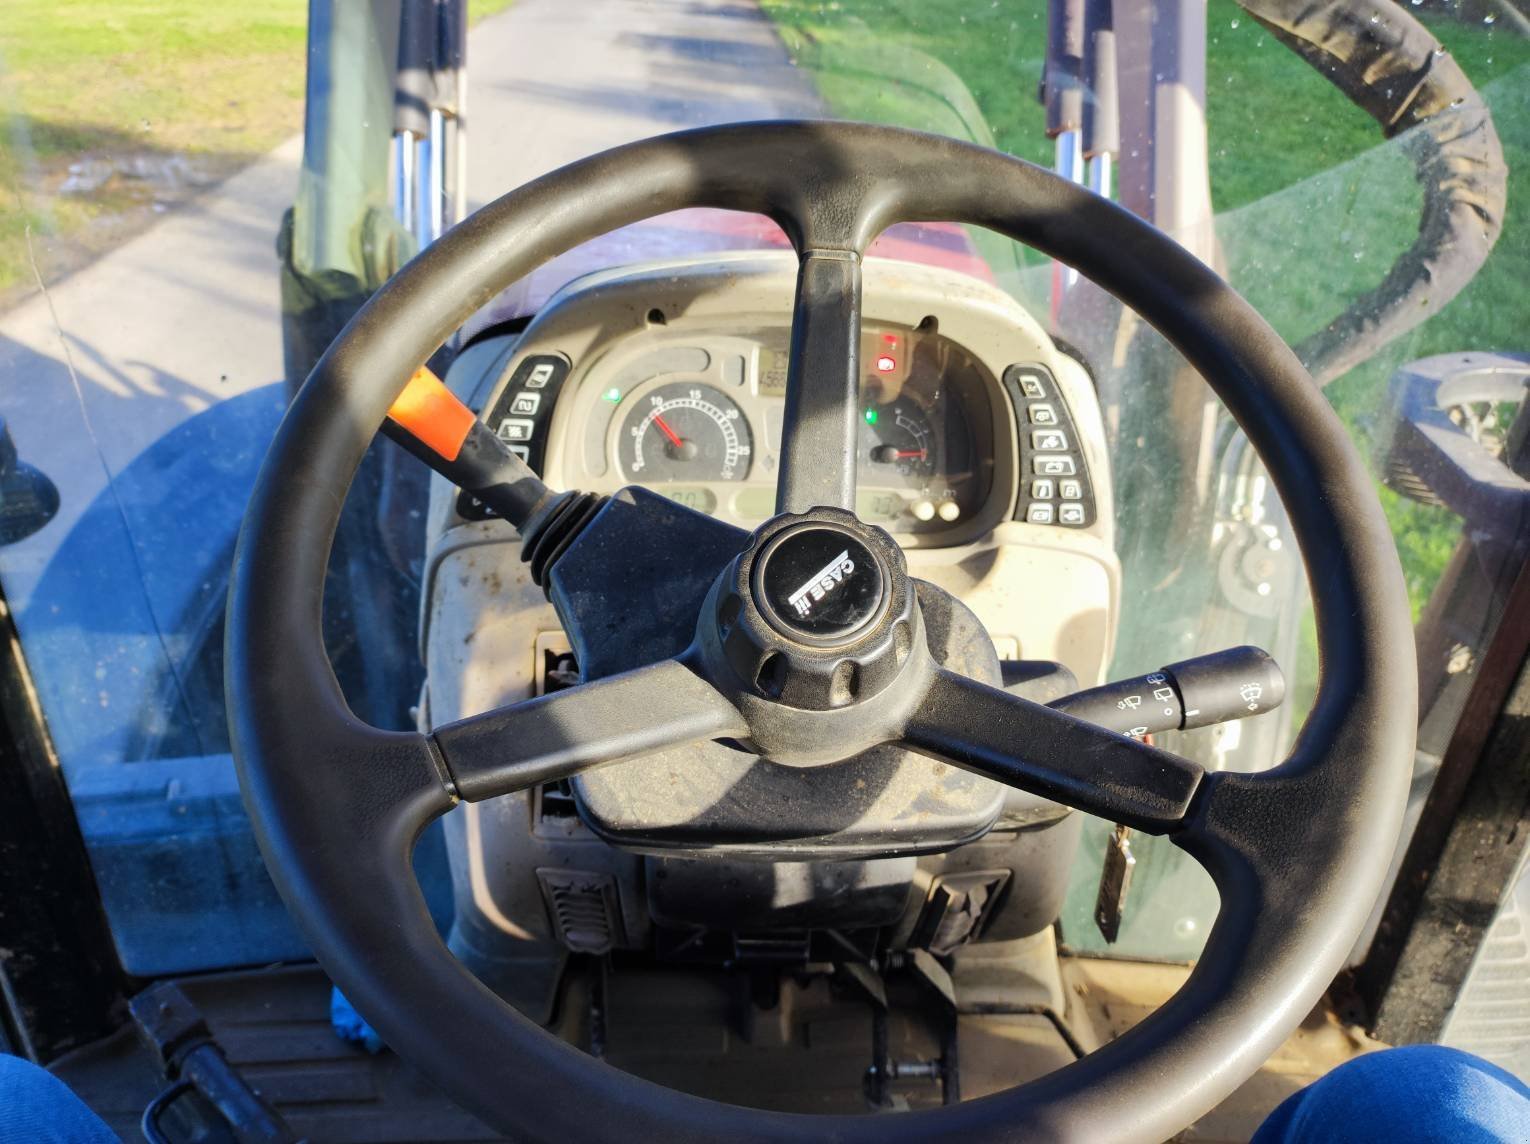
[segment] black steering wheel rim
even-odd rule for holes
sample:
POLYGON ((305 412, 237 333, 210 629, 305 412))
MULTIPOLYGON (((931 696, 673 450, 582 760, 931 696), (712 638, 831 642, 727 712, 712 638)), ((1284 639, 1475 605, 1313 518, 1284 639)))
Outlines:
POLYGON ((1244 300, 1198 260, 1138 218, 1032 164, 951 139, 859 124, 779 121, 702 129, 641 141, 559 169, 480 210, 408 265, 357 314, 317 366, 282 421, 247 510, 231 584, 226 662, 228 712, 243 796, 272 878, 323 966, 389 1043, 485 1120, 517 1138, 814 1139, 1163 1139, 1203 1113, 1250 1075, 1316 1002, 1351 948, 1377 895, 1400 828, 1414 737, 1416 682, 1408 607, 1394 547, 1359 453, 1295 356, 1244 300), (858 254, 893 222, 946 220, 984 226, 1068 263, 1128 304, 1166 336, 1212 385, 1254 444, 1285 504, 1309 571, 1322 657, 1321 689, 1289 760, 1270 773, 1208 775, 1176 840, 1212 873, 1223 903, 1205 952, 1184 988, 1140 1026, 1079 1062, 1016 1089, 945 1109, 887 1118, 810 1117, 741 1109, 661 1088, 585 1056, 521 1017, 471 977, 441 944, 408 869, 419 830, 453 804, 452 774, 429 738, 371 729, 348 710, 324 651, 320 618, 324 575, 343 499, 365 450, 414 368, 497 291, 577 242, 656 214, 698 205, 768 214, 782 225, 800 253, 858 254))

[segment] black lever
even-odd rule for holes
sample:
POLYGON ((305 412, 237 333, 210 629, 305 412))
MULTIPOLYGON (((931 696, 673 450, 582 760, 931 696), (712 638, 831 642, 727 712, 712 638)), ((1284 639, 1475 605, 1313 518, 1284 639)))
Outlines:
POLYGON ((1286 693, 1282 671, 1270 655, 1258 647, 1242 646, 1166 666, 1152 673, 1076 693, 1050 703, 1053 708, 1123 734, 1134 735, 1195 728, 1261 714, 1280 705, 1286 693))
POLYGON ((183 1123, 187 1140, 227 1139, 243 1144, 306 1144, 267 1100, 254 1090, 239 1071, 228 1061, 199 1011, 181 989, 173 983, 162 982, 138 994, 128 1004, 140 1036, 172 1083, 146 1109, 141 1124, 142 1135, 152 1144, 168 1144, 170 1138, 162 1128, 167 1123, 183 1123), (195 1091, 206 1103, 181 1105, 183 1098, 195 1091), (172 1107, 183 1109, 178 1116, 171 1112, 172 1107))
POLYGON ((536 474, 426 367, 419 368, 390 410, 381 430, 402 447, 521 530, 557 499, 536 474))
POLYGON ((491 514, 508 520, 522 535, 522 559, 530 564, 534 582, 546 588, 548 570, 605 502, 605 498, 571 491, 554 493, 540 478, 426 367, 421 366, 389 410, 381 432, 486 507, 491 514))

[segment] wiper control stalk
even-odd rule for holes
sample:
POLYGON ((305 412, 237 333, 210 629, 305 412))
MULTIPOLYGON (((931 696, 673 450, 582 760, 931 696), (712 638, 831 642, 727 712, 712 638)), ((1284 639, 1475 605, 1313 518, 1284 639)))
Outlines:
POLYGON ((1139 737, 1149 733, 1190 729, 1257 715, 1278 707, 1286 694, 1283 674, 1271 655, 1256 647, 1242 646, 1168 665, 1155 672, 1076 693, 1048 704, 1053 708, 1120 733, 1139 737))

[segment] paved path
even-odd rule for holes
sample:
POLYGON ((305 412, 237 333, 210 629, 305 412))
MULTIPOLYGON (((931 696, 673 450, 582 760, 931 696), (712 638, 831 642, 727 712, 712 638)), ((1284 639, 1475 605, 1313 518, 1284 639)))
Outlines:
POLYGON ((506 16, 480 24, 470 45, 468 198, 476 207, 534 177, 573 160, 628 141, 681 128, 731 121, 817 114, 822 107, 807 76, 794 69, 771 24, 748 2, 697 3, 693 0, 519 0, 506 16))
MULTIPOLYGON (((224 560, 256 467, 280 413, 281 350, 275 231, 295 192, 302 140, 295 138, 213 191, 162 219, 155 227, 0 317, 0 413, 9 423, 21 457, 45 471, 59 486, 63 506, 55 520, 31 538, 0 550, 0 582, 17 619, 62 756, 107 764, 134 755, 133 742, 164 742, 188 716, 150 682, 169 680, 184 694, 188 643, 221 600, 224 560)), ((817 99, 754 4, 738 0, 519 0, 511 9, 475 27, 469 38, 469 200, 474 207, 553 167, 621 142, 681 127, 731 120, 814 113, 817 99)), ((194 733, 179 753, 196 753, 194 733)))
MULTIPOLYGON (((23 458, 40 464, 62 488, 60 517, 30 542, 0 552, 0 573, 13 606, 23 611, 38 577, 66 534, 114 476, 179 423, 223 400, 278 381, 282 374, 275 234, 281 213, 293 199, 302 141, 294 139, 215 190, 51 289, 51 302, 39 295, 0 317, 0 411, 9 421, 23 458), (80 384, 78 397, 68 369, 70 357, 80 384)), ((477 26, 470 36, 468 199, 475 207, 549 169, 614 144, 683 126, 813 112, 818 105, 807 79, 793 69, 771 26, 750 3, 681 0, 521 0, 509 10, 477 26)))

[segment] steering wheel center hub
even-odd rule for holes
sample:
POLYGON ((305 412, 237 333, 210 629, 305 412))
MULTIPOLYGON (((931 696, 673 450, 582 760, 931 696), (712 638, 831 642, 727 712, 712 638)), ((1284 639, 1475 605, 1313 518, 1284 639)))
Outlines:
POLYGON ((855 533, 841 526, 812 521, 779 533, 767 544, 754 564, 751 593, 765 619, 781 634, 810 645, 828 647, 850 643, 879 617, 887 602, 888 578, 875 554, 855 533))
MULTIPOLYGON (((816 508, 806 513, 780 515, 757 531, 748 547, 721 573, 702 612, 698 643, 711 679, 743 702, 821 712, 858 707, 891 687, 923 639, 915 596, 901 549, 889 534, 838 508, 816 508)), ((842 759, 837 738, 818 730, 817 751, 842 759)))

